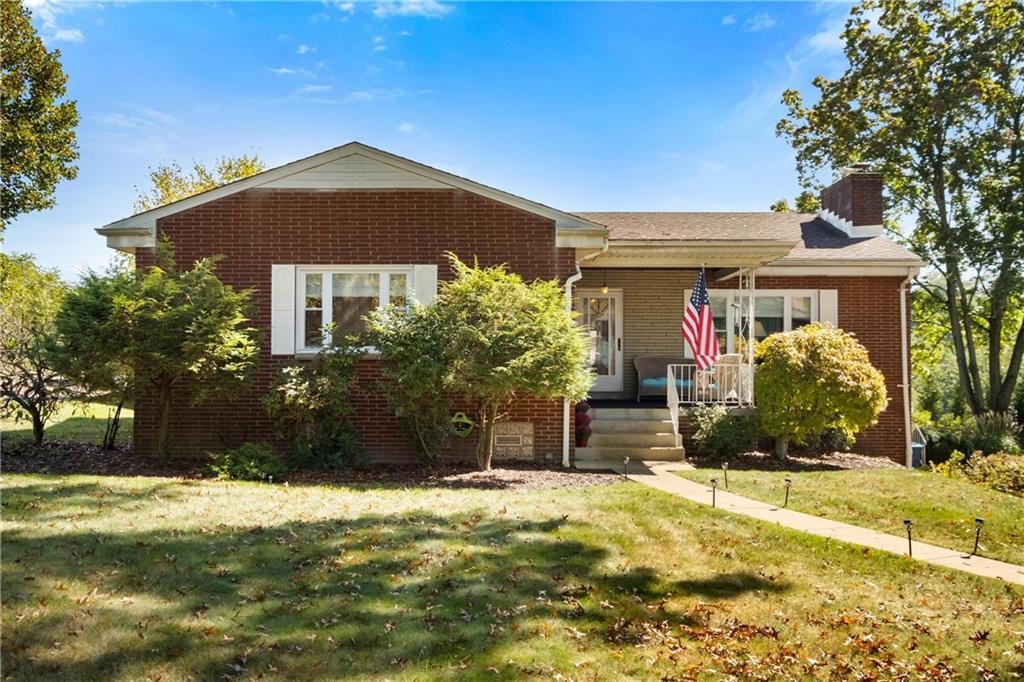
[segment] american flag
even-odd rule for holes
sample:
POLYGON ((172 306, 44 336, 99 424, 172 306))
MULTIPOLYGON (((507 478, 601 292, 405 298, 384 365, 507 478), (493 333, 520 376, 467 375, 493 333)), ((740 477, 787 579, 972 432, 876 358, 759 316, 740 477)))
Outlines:
POLYGON ((705 273, 702 268, 685 311, 682 328, 683 337, 693 350, 695 362, 700 369, 706 369, 715 363, 719 356, 718 338, 715 331, 709 297, 706 285, 705 273))

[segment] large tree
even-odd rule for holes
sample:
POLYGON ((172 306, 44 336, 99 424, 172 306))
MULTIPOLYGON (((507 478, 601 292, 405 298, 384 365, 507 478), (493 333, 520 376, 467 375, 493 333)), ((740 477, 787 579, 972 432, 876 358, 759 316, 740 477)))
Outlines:
POLYGON ((134 207, 137 212, 145 211, 260 173, 266 169, 266 165, 256 154, 235 157, 225 156, 219 157, 210 168, 200 162, 193 162, 192 169, 187 172, 176 162, 161 165, 150 169, 149 178, 152 185, 149 189, 139 192, 134 207))
POLYGON ((977 414, 989 411, 1008 411, 1024 357, 1024 327, 1012 311, 1024 294, 1024 57, 1024 10, 1018 0, 994 0, 954 3, 941 0, 866 0, 852 10, 843 34, 849 67, 838 79, 814 78, 818 101, 808 106, 796 89, 782 94, 788 113, 776 129, 796 150, 797 167, 804 185, 813 186, 821 169, 865 161, 884 174, 889 206, 917 220, 909 244, 938 271, 938 279, 919 280, 919 290, 936 299, 946 311, 961 387, 970 409, 977 414))
POLYGON ((35 444, 42 443, 46 423, 63 401, 74 396, 76 391, 51 364, 48 349, 54 330, 54 318, 67 289, 55 272, 40 269, 29 255, 0 255, 0 415, 26 418, 31 422, 35 444))
POLYGON ((78 173, 74 163, 78 155, 74 131, 79 119, 75 102, 66 98, 66 77, 61 67, 59 50, 48 51, 32 27, 29 13, 19 0, 3 0, 0 4, 0 98, 0 175, 3 181, 0 196, 0 234, 13 218, 23 213, 52 207, 55 202, 53 196, 57 184, 64 179, 73 179, 78 173))

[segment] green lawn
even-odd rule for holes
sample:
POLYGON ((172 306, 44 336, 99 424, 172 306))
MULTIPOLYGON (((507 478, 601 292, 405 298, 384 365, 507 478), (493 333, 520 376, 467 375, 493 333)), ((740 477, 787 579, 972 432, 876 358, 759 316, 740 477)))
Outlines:
MULTIPOLYGON (((1024 565, 1024 499, 995 491, 961 480, 948 479, 933 473, 903 469, 869 469, 861 470, 799 472, 774 472, 743 470, 729 470, 729 491, 751 498, 782 505, 784 498, 784 478, 792 478, 789 508, 900 535, 905 535, 904 518, 913 520, 913 534, 916 539, 967 552, 973 548, 976 518, 984 519, 980 553, 987 557, 1024 565)), ((723 485, 722 469, 697 469, 678 473, 683 477, 705 483, 714 477, 723 485)))
MULTIPOLYGON (((72 440, 97 444, 102 440, 108 414, 112 415, 114 408, 105 404, 97 403, 68 403, 63 405, 46 425, 44 438, 55 440, 72 440)), ((5 449, 10 445, 32 439, 31 423, 27 421, 0 420, 0 430, 2 430, 5 449)), ((117 442, 123 443, 131 440, 133 424, 133 412, 131 408, 123 408, 117 442)))
POLYGON ((7 475, 2 483, 2 654, 5 678, 94 680, 275 679, 709 679, 950 679, 955 672, 967 679, 997 679, 1024 672, 1024 589, 812 537, 693 504, 631 483, 571 490, 517 491, 285 486, 163 479, 7 475))

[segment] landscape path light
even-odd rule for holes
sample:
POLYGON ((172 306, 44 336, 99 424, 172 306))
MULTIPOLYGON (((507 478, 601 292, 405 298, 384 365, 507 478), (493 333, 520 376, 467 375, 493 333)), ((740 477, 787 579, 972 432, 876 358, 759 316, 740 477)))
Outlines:
POLYGON ((728 491, 728 462, 723 462, 722 467, 724 479, 724 488, 728 491))
POLYGON ((909 519, 905 519, 903 522, 906 528, 908 540, 908 556, 912 557, 912 528, 913 522, 909 519))
POLYGON ((792 480, 790 477, 784 478, 785 492, 784 507, 788 507, 788 502, 792 480))
POLYGON ((630 459, 627 455, 623 460, 624 470, 624 478, 628 480, 628 467, 630 459))
POLYGON ((716 498, 717 478, 711 478, 710 481, 712 488, 712 506, 715 507, 716 505, 716 498))
POLYGON ((984 520, 980 518, 974 518, 976 533, 973 551, 972 551, 970 556, 976 555, 979 549, 980 535, 981 530, 984 523, 984 520))

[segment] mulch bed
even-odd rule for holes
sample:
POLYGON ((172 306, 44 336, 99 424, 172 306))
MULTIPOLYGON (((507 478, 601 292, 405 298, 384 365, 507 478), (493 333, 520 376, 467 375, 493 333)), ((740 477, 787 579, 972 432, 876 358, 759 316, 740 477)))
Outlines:
MULTIPOLYGON (((285 477, 289 484, 381 485, 396 487, 424 487, 458 489, 494 489, 523 490, 576 488, 614 483, 621 478, 613 473, 567 470, 530 462, 498 462, 492 471, 481 472, 469 465, 460 463, 431 466, 416 464, 379 464, 333 472, 294 472, 285 477)), ((153 460, 134 457, 130 446, 119 446, 116 450, 106 451, 95 445, 71 441, 53 440, 36 446, 29 442, 20 442, 9 446, 5 443, 0 469, 1 473, 74 474, 120 476, 153 476, 202 479, 204 463, 190 460, 153 460)))
POLYGON ((849 452, 838 452, 818 454, 796 452, 790 454, 787 460, 777 460, 772 454, 761 452, 750 452, 734 457, 721 457, 692 455, 688 458, 694 466, 700 468, 719 468, 727 462, 730 469, 741 470, 785 471, 831 471, 855 469, 876 469, 899 468, 901 465, 886 457, 872 457, 849 452))

